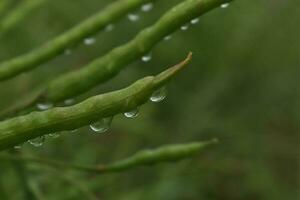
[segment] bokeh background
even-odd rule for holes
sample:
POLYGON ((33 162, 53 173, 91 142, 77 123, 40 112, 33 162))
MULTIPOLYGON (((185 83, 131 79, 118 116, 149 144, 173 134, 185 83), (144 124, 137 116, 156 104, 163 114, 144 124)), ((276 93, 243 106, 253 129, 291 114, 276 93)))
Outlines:
MULTIPOLYGON (((144 200, 160 199, 167 200, 197 199, 210 200, 299 200, 300 178, 299 160, 300 100, 300 50, 299 1, 265 0, 238 0, 225 9, 217 9, 201 17, 199 23, 184 31, 178 30, 170 40, 161 42, 152 51, 152 58, 150 62, 135 61, 112 80, 75 99, 79 101, 90 96, 124 87, 144 76, 157 73, 183 59, 190 50, 194 53, 193 64, 168 85, 168 94, 166 100, 159 104, 148 103, 141 108, 139 118, 127 119, 121 115, 115 116, 111 129, 108 133, 98 135, 91 132, 88 127, 83 127, 75 133, 67 133, 56 139, 48 139, 42 147, 36 148, 26 144, 18 151, 23 154, 85 164, 107 163, 127 157, 140 149, 153 148, 164 144, 189 142, 214 138, 220 138, 220 144, 190 159, 175 163, 136 168, 119 174, 93 175, 75 171, 62 171, 58 174, 38 165, 26 165, 25 175, 28 179, 30 186, 41 199, 87 199, 87 193, 92 192, 101 199, 144 200)), ((117 46, 133 38, 141 29, 152 24, 166 11, 181 0, 162 0, 156 2, 153 9, 149 12, 136 11, 140 17, 139 21, 131 22, 126 17, 115 24, 115 29, 110 32, 101 32, 95 35, 96 44, 88 46, 81 44, 71 48, 72 55, 62 55, 29 73, 24 74, 0 84, 0 109, 4 109, 48 81, 65 72, 78 69, 117 46)), ((0 60, 5 60, 29 51, 70 28, 89 16, 99 11, 113 0, 66 0, 54 1, 48 0, 32 12, 16 26, 0 38, 0 60)), ((0 199, 24 199, 24 189, 16 169, 11 162, 0 160, 0 199)), ((12 10, 19 1, 14 1, 9 9, 12 10)))

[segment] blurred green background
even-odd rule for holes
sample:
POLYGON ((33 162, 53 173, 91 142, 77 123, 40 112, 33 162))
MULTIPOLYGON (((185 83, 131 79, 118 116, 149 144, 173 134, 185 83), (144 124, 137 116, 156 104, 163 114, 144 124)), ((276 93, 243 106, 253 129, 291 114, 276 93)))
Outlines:
MULTIPOLYGON (((73 171, 62 172, 58 175, 37 165, 28 165, 26 172, 30 185, 42 199, 87 199, 85 188, 97 195, 100 199, 145 200, 159 199, 168 200, 197 199, 210 200, 299 200, 300 182, 300 154, 299 150, 300 110, 300 21, 299 1, 265 0, 239 1, 233 3, 226 9, 219 8, 201 17, 198 24, 191 26, 188 30, 175 32, 170 40, 162 42, 153 49, 151 62, 137 61, 123 71, 116 77, 110 81, 77 98, 76 102, 93 95, 124 87, 144 76, 157 73, 183 59, 190 50, 194 53, 193 63, 183 73, 168 85, 168 95, 165 101, 159 104, 148 103, 141 108, 139 117, 135 119, 127 119, 120 115, 115 117, 109 133, 97 135, 92 133, 86 126, 73 133, 67 133, 56 139, 48 139, 40 149, 26 144, 18 151, 25 154, 84 164, 107 163, 132 155, 136 151, 171 143, 181 143, 209 139, 216 137, 220 139, 220 144, 193 158, 176 163, 137 168, 118 174, 94 175, 73 171)), ((131 22, 126 17, 115 24, 115 29, 110 32, 101 32, 95 36, 96 44, 89 46, 82 44, 72 48, 72 55, 62 55, 29 73, 24 74, 0 84, 0 109, 3 109, 29 94, 31 91, 62 73, 80 68, 97 57, 103 55, 111 49, 129 40, 143 28, 152 24, 166 11, 180 1, 176 0, 162 0, 156 2, 153 10, 149 12, 135 11, 141 16, 137 22, 131 22)), ((0 60, 5 60, 29 51, 72 27, 84 19, 100 10, 113 0, 66 0, 54 1, 48 0, 7 33, 0 38, 0 60)), ((23 190, 15 169, 10 162, 0 160, 0 199, 23 199, 23 190)))

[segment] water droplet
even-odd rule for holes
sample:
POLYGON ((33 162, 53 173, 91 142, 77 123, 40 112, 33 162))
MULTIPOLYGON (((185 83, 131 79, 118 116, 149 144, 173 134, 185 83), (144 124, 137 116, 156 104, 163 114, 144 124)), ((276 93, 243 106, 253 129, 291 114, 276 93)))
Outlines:
POLYGON ((172 35, 167 35, 169 36, 165 36, 164 39, 166 41, 170 40, 172 37, 172 35))
POLYGON ((130 13, 130 14, 127 15, 128 19, 133 22, 135 22, 139 20, 140 19, 139 15, 130 13))
POLYGON ((44 136, 40 136, 40 137, 35 138, 28 141, 29 143, 35 147, 39 147, 42 146, 45 140, 45 137, 44 136))
POLYGON ((199 22, 199 18, 196 18, 191 20, 191 24, 193 24, 193 25, 198 23, 199 22))
POLYGON ((152 58, 152 56, 150 52, 149 54, 147 54, 143 56, 142 56, 141 60, 144 62, 149 62, 152 58))
POLYGON ((150 98, 150 101, 155 102, 159 102, 163 101, 166 97, 166 89, 167 88, 163 87, 159 89, 154 92, 153 93, 150 98))
POLYGON ((37 103, 37 105, 36 105, 38 109, 42 111, 47 110, 53 107, 53 104, 51 103, 37 103))
POLYGON ((107 131, 110 127, 113 117, 108 117, 110 118, 104 118, 90 125, 90 128, 97 133, 103 133, 107 131))
POLYGON ((14 145, 14 149, 21 149, 23 144, 19 144, 15 146, 14 145))
POLYGON ((138 116, 139 114, 139 107, 135 108, 135 109, 124 113, 124 116, 128 118, 134 118, 138 116))
POLYGON ((109 32, 113 30, 115 27, 113 24, 108 24, 110 25, 107 25, 104 29, 105 32, 109 32))
POLYGON ((89 38, 85 38, 84 40, 84 44, 87 45, 93 45, 96 41, 96 39, 91 37, 89 38))
POLYGON ((220 6, 222 8, 227 8, 229 5, 229 3, 225 3, 220 6))
POLYGON ((181 30, 185 31, 186 30, 190 27, 187 25, 183 25, 182 27, 181 25, 181 30))
POLYGON ((75 100, 74 102, 74 99, 68 99, 64 101, 64 105, 68 106, 74 104, 75 100))
POLYGON ((151 3, 149 3, 142 5, 141 10, 144 12, 148 12, 153 9, 154 5, 154 4, 150 2, 151 3))
POLYGON ((72 50, 70 49, 65 49, 64 54, 67 55, 71 55, 72 54, 72 50))
POLYGON ((53 133, 46 135, 50 138, 56 138, 60 137, 60 134, 58 133, 53 133))

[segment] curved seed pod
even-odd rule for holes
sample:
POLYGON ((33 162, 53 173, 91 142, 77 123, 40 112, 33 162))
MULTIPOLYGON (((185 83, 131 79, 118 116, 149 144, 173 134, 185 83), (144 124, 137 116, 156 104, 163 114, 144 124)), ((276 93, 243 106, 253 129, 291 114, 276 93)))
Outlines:
POLYGON ((120 172, 128 170, 140 166, 144 166, 158 164, 164 162, 173 162, 188 158, 196 154, 201 152, 210 146, 218 143, 218 139, 214 139, 207 141, 199 141, 183 144, 175 144, 165 145, 154 149, 148 150, 142 150, 127 158, 110 164, 86 165, 74 164, 70 164, 72 163, 48 159, 22 156, 0 155, 0 159, 7 160, 20 160, 26 162, 31 162, 53 167, 58 168, 63 168, 82 171, 102 174, 106 173, 115 172, 120 172))
POLYGON ((128 87, 124 89, 92 97, 84 101, 73 106, 56 108, 41 112, 33 112, 27 115, 13 118, 2 122, 0 122, 0 150, 8 148, 36 137, 44 135, 51 132, 56 132, 66 130, 72 130, 96 122, 99 118, 103 118, 115 115, 132 109, 146 102, 153 92, 165 84, 190 62, 192 55, 191 52, 184 61, 155 76, 149 76, 137 81, 128 87))
MULTIPOLYGON (((81 41, 85 38, 97 32, 102 29, 107 25, 119 19, 129 12, 150 1, 151 0, 120 0, 113 3, 100 12, 84 21, 70 30, 48 42, 44 45, 28 53, 4 62, 0 63, 0 81, 6 80, 19 74, 25 71, 28 71, 44 63, 62 53, 68 47, 81 41)), ((36 0, 29 0, 32 1, 38 1, 36 0)))
POLYGON ((25 0, 21 2, 20 1, 19 5, 15 8, 13 10, 0 20, 0 36, 4 34, 13 27, 17 25, 17 24, 34 10, 45 2, 47 1, 45 0, 25 0))
POLYGON ((55 102, 59 102, 72 97, 82 94, 95 86, 108 80, 114 76, 129 64, 139 58, 150 50, 155 45, 160 41, 164 39, 165 36, 169 35, 178 29, 181 25, 186 23, 198 16, 207 12, 214 8, 219 6, 222 4, 232 0, 186 0, 173 8, 160 18, 154 25, 147 28, 142 31, 131 41, 124 45, 114 49, 101 58, 95 60, 83 68, 82 69, 65 74, 51 82, 44 94, 45 101, 55 102))

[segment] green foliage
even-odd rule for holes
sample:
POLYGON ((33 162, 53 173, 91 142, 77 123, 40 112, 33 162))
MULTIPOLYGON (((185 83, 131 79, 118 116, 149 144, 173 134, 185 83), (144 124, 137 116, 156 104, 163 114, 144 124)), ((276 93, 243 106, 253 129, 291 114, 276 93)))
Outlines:
MULTIPOLYGON (((7 149, 0 153, 14 157, 31 158, 61 161, 68 164, 77 163, 91 167, 88 163, 113 163, 141 150, 176 143, 189 143, 193 141, 205 141, 211 138, 219 138, 220 142, 209 151, 205 151, 201 156, 171 164, 132 168, 124 173, 114 173, 98 175, 75 170, 66 170, 62 167, 21 160, 22 166, 26 178, 24 187, 21 174, 17 172, 12 161, 0 159, 0 199, 24 199, 25 189, 29 188, 37 199, 99 199, 150 200, 154 199, 175 200, 188 199, 221 200, 270 200, 297 199, 299 195, 299 122, 300 112, 299 55, 300 29, 298 25, 299 17, 299 1, 260 1, 239 1, 232 3, 225 9, 217 8, 208 14, 201 17, 198 24, 189 26, 188 30, 174 32, 170 40, 162 41, 151 50, 152 60, 145 62, 137 60, 111 80, 92 89, 73 100, 75 104, 96 95, 123 88, 141 77, 160 72, 163 66, 171 66, 190 50, 194 53, 193 62, 176 80, 174 84, 168 84, 168 96, 161 104, 145 104, 141 107, 139 116, 131 120, 120 115, 115 117, 110 131, 103 134, 96 134, 87 127, 82 127, 75 132, 65 131, 58 139, 47 138, 43 146, 36 148, 27 143, 15 150, 19 155, 12 155, 7 149)), ((182 0, 155 1, 154 9, 149 12, 143 12, 138 9, 130 12, 141 17, 136 21, 128 21, 125 15, 114 23, 114 30, 109 32, 100 32, 92 36, 97 41, 92 45, 87 46, 80 43, 75 46, 67 47, 73 51, 68 55, 62 54, 31 71, 0 83, 0 111, 36 98, 37 93, 60 75, 78 70, 116 47, 129 41, 141 30, 156 22, 164 13, 182 0)), ((23 55, 73 27, 81 21, 98 12, 108 4, 116 2, 112 0, 75 0, 50 1, 32 12, 0 38, 0 59, 3 61, 23 55)), ((6 0, 9 4, 6 10, 1 14, 0 20, 23 0, 6 0)))

